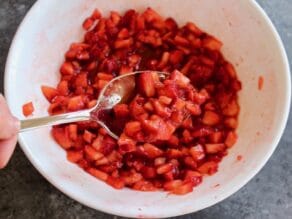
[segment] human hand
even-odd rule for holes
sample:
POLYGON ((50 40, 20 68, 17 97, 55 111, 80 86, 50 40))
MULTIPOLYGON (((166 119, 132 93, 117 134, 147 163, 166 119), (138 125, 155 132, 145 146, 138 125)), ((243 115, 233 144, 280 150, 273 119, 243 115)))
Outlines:
POLYGON ((9 160, 15 148, 15 147, 17 140, 17 134, 20 127, 20 123, 18 119, 13 116, 10 111, 3 96, 3 95, 0 94, 0 169, 5 167, 9 160))

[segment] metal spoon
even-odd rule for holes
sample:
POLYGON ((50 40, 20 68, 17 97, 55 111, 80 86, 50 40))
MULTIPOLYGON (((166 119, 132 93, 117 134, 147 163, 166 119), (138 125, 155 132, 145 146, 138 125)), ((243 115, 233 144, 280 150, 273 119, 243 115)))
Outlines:
POLYGON ((113 132, 108 124, 109 121, 107 121, 102 117, 99 116, 99 113, 103 111, 108 111, 112 109, 116 105, 119 103, 125 103, 129 102, 133 94, 136 84, 135 75, 143 73, 157 73, 161 79, 165 79, 168 73, 155 71, 138 71, 122 75, 113 79, 102 89, 100 93, 96 104, 93 108, 69 113, 32 119, 22 120, 20 132, 26 131, 34 129, 41 127, 57 125, 75 122, 86 121, 95 121, 106 130, 111 137, 118 139, 118 134, 113 132))

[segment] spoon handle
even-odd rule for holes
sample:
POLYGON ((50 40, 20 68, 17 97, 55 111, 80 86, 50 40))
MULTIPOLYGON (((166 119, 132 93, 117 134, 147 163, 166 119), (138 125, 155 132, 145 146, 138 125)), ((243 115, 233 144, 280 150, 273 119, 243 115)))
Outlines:
POLYGON ((49 126, 63 124, 74 122, 90 120, 90 111, 86 110, 82 110, 82 111, 75 112, 63 114, 52 116, 43 117, 39 118, 23 120, 20 122, 21 124, 20 132, 31 130, 36 128, 49 126))

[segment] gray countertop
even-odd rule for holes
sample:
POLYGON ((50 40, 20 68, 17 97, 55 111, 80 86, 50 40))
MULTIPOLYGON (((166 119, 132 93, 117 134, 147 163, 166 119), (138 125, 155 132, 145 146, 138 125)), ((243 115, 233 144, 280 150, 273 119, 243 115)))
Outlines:
MULTIPOLYGON (((292 123, 290 116, 286 130, 277 149, 270 160, 255 178, 254 178, 238 192, 222 202, 214 206, 196 213, 177 218, 185 219, 190 218, 203 218, 210 219, 217 218, 221 219, 238 218, 253 219, 262 218, 281 219, 292 218, 292 137, 291 133, 292 123)), ((95 218, 108 219, 115 217, 94 210, 84 206, 71 199, 63 194, 47 182, 36 170, 30 163, 18 146, 11 161, 6 169, 0 171, 0 219, 33 218, 77 218, 83 219, 95 218)), ((3 92, 3 81, 4 67, 10 44, 17 27, 35 0, 0 0, 0 92, 3 92)), ((292 0, 257 0, 268 14, 277 28, 284 42, 290 61, 292 57, 292 0)))

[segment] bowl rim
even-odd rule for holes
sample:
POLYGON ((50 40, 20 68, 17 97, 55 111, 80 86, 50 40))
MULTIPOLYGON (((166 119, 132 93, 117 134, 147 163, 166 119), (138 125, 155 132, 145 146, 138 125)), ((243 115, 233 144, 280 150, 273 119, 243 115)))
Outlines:
MULTIPOLYGON (((271 143, 272 146, 263 158, 262 162, 257 165, 254 170, 247 173, 245 179, 234 187, 227 191, 219 198, 207 204, 199 209, 193 208, 183 212, 177 212, 175 209, 170 212, 164 212, 163 218, 177 216, 194 212, 210 207, 222 201, 238 191, 250 181, 263 167, 267 162, 277 147, 284 132, 289 117, 291 102, 291 80, 289 60, 282 40, 276 28, 262 7, 254 0, 249 0, 249 4, 254 8, 265 21, 267 26, 268 26, 276 40, 277 46, 280 50, 285 70, 283 72, 286 78, 285 82, 285 86, 287 89, 284 104, 283 116, 275 137, 271 143)), ((123 211, 120 211, 114 208, 103 206, 95 206, 86 201, 81 199, 68 189, 59 185, 58 183, 51 179, 51 176, 44 171, 37 164, 33 156, 29 152, 21 136, 19 136, 18 141, 21 148, 29 160, 41 175, 55 187, 69 197, 88 207, 104 212, 125 217, 136 217, 140 214, 138 212, 134 214, 123 211)), ((31 19, 34 13, 41 5, 41 1, 36 1, 29 10, 18 27, 11 44, 5 65, 4 80, 4 94, 7 99, 8 105, 11 105, 12 97, 11 99, 12 93, 8 83, 9 79, 8 75, 12 68, 13 58, 13 52, 16 48, 16 42, 20 39, 21 33, 24 29, 25 24, 31 19)), ((153 213, 144 213, 143 217, 155 217, 155 212, 153 213)))

